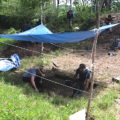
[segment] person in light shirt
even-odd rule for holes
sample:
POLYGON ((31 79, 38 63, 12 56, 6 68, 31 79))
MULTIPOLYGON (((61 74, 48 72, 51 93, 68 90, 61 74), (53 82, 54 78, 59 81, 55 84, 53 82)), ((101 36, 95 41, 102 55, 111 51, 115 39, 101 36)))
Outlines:
POLYGON ((26 71, 23 75, 23 81, 28 82, 30 83, 35 90, 36 91, 42 91, 43 89, 43 85, 44 81, 43 78, 40 77, 45 77, 45 75, 44 66, 42 66, 38 68, 33 68, 26 71))

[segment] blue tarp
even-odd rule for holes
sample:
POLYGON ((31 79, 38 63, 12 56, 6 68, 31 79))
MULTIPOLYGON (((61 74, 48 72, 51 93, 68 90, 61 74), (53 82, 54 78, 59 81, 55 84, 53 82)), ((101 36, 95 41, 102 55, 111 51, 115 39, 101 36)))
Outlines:
MULTIPOLYGON (((27 31, 23 32, 18 34, 8 35, 1 34, 0 37, 2 38, 6 38, 18 40, 28 41, 37 42, 52 43, 59 43, 74 42, 78 42, 86 39, 91 38, 96 36, 96 29, 91 30, 87 31, 74 32, 58 33, 53 33, 49 30, 43 25, 40 25, 36 27, 27 31)), ((115 26, 119 24, 118 22, 117 24, 113 24, 100 27, 99 30, 100 32, 104 31, 104 30, 115 26)))
POLYGON ((0 58, 0 71, 4 72, 7 71, 14 69, 18 69, 16 68, 20 67, 20 59, 18 55, 19 54, 14 54, 9 57, 11 58, 0 58))
POLYGON ((42 24, 40 25, 39 25, 29 30, 19 33, 19 35, 33 34, 52 34, 52 32, 42 24))

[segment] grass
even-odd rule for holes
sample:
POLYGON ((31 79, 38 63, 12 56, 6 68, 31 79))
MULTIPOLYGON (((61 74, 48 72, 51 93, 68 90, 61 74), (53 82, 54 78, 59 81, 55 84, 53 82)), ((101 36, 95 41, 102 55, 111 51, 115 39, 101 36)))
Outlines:
MULTIPOLYGON (((42 94, 34 92, 29 85, 26 85, 21 82, 19 84, 15 84, 11 81, 13 80, 13 82, 15 78, 11 79, 10 77, 8 80, 4 81, 4 79, 7 79, 4 76, 8 77, 12 75, 16 74, 15 72, 14 74, 10 72, 8 73, 1 73, 0 76, 1 76, 0 83, 0 97, 1 95, 0 104, 0 116, 1 120, 23 120, 63 120, 67 120, 70 113, 75 112, 73 111, 79 110, 78 108, 73 105, 77 104, 75 105, 80 105, 80 107, 84 107, 83 103, 82 106, 79 104, 79 100, 77 100, 75 101, 68 98, 66 98, 66 99, 60 96, 55 96, 48 98, 47 96, 49 95, 45 94, 42 94)), ((82 100, 86 101, 84 98, 82 100)), ((16 79, 18 79, 17 76, 16 79)))
MULTIPOLYGON (((87 98, 81 97, 77 99, 64 98, 64 97, 56 95, 51 96, 47 96, 49 95, 45 93, 36 93, 28 84, 24 84, 20 79, 20 75, 16 75, 16 72, 7 72, 5 73, 0 73, 0 99, 0 120, 68 120, 69 116, 69 115, 82 109, 86 108, 87 104, 87 98)), ((108 91, 101 91, 101 92, 93 102, 91 111, 92 115, 93 116, 94 116, 99 120, 116 120, 114 111, 116 110, 114 101, 117 97, 118 90, 112 90, 112 89, 108 91)))
MULTIPOLYGON (((76 99, 66 98, 61 96, 54 93, 50 96, 46 93, 38 93, 33 90, 29 85, 22 82, 22 77, 21 77, 24 71, 25 70, 29 68, 34 66, 35 67, 39 64, 45 65, 49 65, 51 63, 50 60, 51 57, 59 56, 62 54, 61 51, 56 51, 56 52, 42 56, 41 58, 41 56, 33 57, 35 56, 23 58, 21 62, 22 62, 21 68, 16 71, 13 71, 0 73, 0 120, 68 120, 70 115, 78 111, 87 107, 87 101, 88 101, 87 97, 81 97, 76 99)), ((107 88, 100 91, 99 93, 92 102, 91 112, 91 116, 92 116, 98 120, 117 120, 116 117, 116 112, 118 111, 116 108, 114 100, 118 98, 119 91, 120 93, 120 87, 118 84, 118 89, 111 88, 107 89, 107 88)))
POLYGON ((118 95, 117 96, 118 92, 116 90, 112 89, 110 90, 106 92, 106 91, 100 95, 98 97, 94 102, 93 107, 93 113, 91 113, 99 119, 97 120, 116 120, 116 113, 114 111, 116 110, 115 103, 115 99, 116 99, 118 95))

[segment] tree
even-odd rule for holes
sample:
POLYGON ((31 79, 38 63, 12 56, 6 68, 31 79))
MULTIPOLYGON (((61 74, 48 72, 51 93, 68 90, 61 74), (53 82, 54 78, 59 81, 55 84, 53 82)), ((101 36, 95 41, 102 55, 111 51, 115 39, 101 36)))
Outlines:
MULTIPOLYGON (((114 1, 111 0, 100 0, 100 10, 102 10, 104 8, 108 9, 109 10, 110 10, 112 6, 112 2, 114 1)), ((91 0, 91 1, 93 4, 94 5, 95 5, 97 0, 91 0)))

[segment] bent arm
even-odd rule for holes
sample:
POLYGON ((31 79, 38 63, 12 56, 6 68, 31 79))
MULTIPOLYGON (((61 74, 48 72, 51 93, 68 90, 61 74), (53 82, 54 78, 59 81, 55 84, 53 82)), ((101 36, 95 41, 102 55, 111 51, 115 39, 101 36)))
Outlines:
POLYGON ((41 71, 40 72, 41 76, 44 77, 45 77, 45 73, 41 71))
POLYGON ((73 84, 77 83, 78 80, 77 80, 79 72, 78 74, 78 70, 76 70, 76 72, 74 76, 74 79, 73 84))
POLYGON ((38 91, 38 90, 35 83, 35 76, 31 76, 31 83, 35 90, 38 91))
POLYGON ((86 79, 84 83, 85 87, 85 89, 86 91, 89 87, 90 81, 90 79, 86 79))
POLYGON ((86 75, 86 79, 84 83, 85 86, 85 90, 89 89, 89 86, 91 82, 90 72, 86 75))
POLYGON ((77 68, 75 75, 74 74, 74 78, 77 78, 79 73, 77 68))

